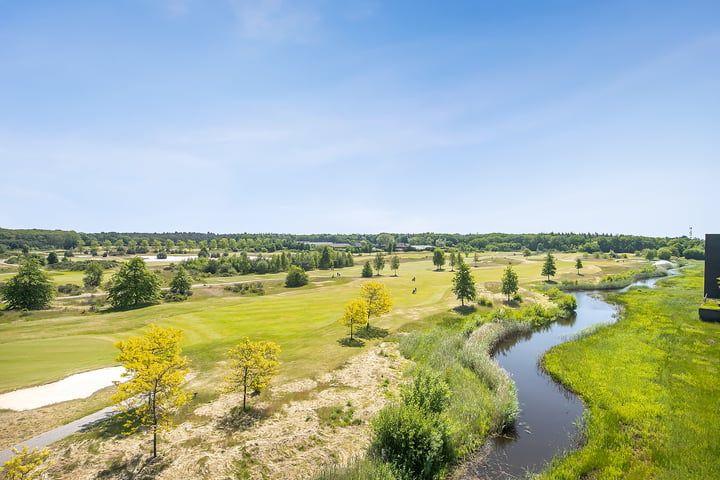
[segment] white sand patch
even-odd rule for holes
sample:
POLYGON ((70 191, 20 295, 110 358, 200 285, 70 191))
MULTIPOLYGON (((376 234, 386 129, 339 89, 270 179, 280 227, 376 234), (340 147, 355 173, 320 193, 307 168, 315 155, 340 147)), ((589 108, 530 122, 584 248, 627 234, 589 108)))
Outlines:
POLYGON ((0 395, 0 409, 8 409, 20 411, 33 409, 52 404, 75 399, 86 398, 101 389, 113 385, 113 381, 122 381, 121 375, 124 371, 123 367, 118 366, 99 369, 70 376, 57 382, 19 390, 0 395))

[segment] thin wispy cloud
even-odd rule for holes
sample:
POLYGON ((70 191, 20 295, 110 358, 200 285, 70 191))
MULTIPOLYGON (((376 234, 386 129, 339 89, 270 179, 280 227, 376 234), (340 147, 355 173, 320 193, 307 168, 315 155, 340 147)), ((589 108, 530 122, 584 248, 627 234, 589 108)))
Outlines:
POLYGON ((253 40, 272 42, 297 41, 306 41, 316 34, 321 18, 318 12, 311 9, 307 3, 282 0, 227 0, 236 19, 242 35, 253 40))

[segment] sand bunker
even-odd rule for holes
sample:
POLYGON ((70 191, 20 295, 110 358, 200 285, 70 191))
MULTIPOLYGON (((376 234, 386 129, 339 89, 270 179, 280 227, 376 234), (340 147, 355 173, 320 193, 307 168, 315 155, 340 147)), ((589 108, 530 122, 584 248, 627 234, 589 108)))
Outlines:
POLYGON ((124 368, 119 366, 100 369, 73 375, 57 382, 15 391, 0 395, 0 409, 8 409, 20 411, 33 409, 52 404, 75 399, 86 398, 101 389, 113 385, 113 381, 121 381, 124 368))

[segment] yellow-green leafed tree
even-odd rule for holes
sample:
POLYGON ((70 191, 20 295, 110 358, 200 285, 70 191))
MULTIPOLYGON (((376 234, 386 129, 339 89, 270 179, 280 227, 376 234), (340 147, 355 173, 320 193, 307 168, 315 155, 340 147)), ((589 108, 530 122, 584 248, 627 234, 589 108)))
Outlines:
POLYGON ((30 480, 39 478, 42 474, 49 466, 45 463, 47 458, 50 454, 50 450, 46 448, 38 451, 37 447, 29 450, 27 445, 23 445, 22 450, 12 449, 14 456, 9 459, 0 470, 0 479, 7 480, 30 480))
POLYGON ((277 359, 281 348, 276 343, 263 341, 255 342, 246 337, 239 344, 228 351, 228 355, 230 363, 230 374, 225 377, 226 384, 223 391, 227 393, 241 390, 243 394, 243 410, 246 410, 246 400, 248 389, 252 391, 261 391, 277 373, 280 363, 277 359))
POLYGON ((186 366, 188 362, 187 358, 181 355, 180 341, 182 337, 182 330, 151 325, 143 336, 131 337, 124 341, 117 342, 114 346, 121 351, 116 359, 127 371, 122 375, 130 379, 123 383, 119 383, 117 392, 112 399, 123 413, 125 420, 126 435, 132 433, 141 427, 147 427, 153 433, 153 457, 157 456, 157 433, 173 428, 172 419, 177 409, 191 399, 191 394, 180 389, 189 370, 186 366))
POLYGON ((370 329, 370 318, 379 316, 390 312, 393 301, 391 298, 388 290, 383 283, 375 281, 362 283, 360 295, 362 299, 366 302, 367 308, 367 320, 366 328, 370 329))
POLYGON ((353 327, 356 325, 365 325, 368 321, 368 310, 366 301, 363 299, 355 299, 347 304, 344 309, 344 314, 340 321, 340 323, 350 328, 350 340, 353 340, 353 327))

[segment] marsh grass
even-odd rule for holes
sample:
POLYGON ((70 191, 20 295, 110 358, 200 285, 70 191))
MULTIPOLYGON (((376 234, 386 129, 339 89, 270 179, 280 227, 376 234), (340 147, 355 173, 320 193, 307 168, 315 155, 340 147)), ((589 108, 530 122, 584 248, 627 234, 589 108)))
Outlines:
POLYGON ((557 379, 581 396, 589 409, 584 427, 587 442, 582 449, 557 458, 538 479, 614 478, 697 479, 720 478, 720 444, 717 440, 720 427, 720 412, 717 407, 720 393, 720 325, 698 321, 697 305, 702 296, 702 269, 693 267, 685 269, 684 274, 660 281, 655 289, 641 289, 610 295, 610 300, 621 305, 625 313, 619 321, 590 336, 555 347, 544 357, 544 367, 557 379))

